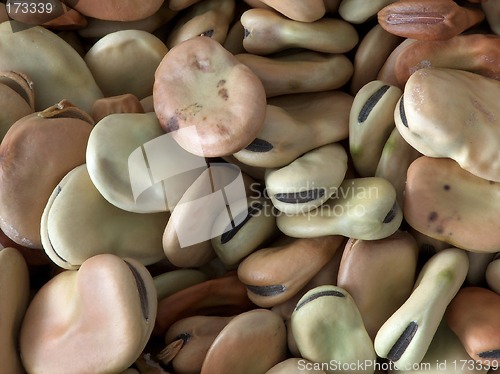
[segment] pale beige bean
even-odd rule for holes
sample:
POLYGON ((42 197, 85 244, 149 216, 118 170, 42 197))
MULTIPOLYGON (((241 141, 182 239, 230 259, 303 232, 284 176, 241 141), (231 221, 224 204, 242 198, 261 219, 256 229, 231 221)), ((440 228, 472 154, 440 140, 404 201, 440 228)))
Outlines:
POLYGON ((402 306, 384 323, 377 333, 374 343, 375 349, 379 356, 391 360, 397 368, 405 368, 418 363, 423 359, 428 349, 449 304, 460 288, 467 274, 468 268, 468 259, 465 251, 455 248, 448 248, 436 254, 425 264, 416 281, 414 289, 410 296, 402 306))
MULTIPOLYGON (((354 369, 349 369, 351 364, 361 362, 374 361, 376 357, 371 339, 366 331, 360 314, 354 301, 347 291, 339 287, 333 286, 320 286, 306 293, 299 301, 292 315, 291 324, 294 336, 302 357, 313 362, 324 363, 332 362, 347 364, 347 368, 340 371, 347 373, 374 373, 373 366, 366 366, 359 371, 356 364, 354 369)), ((324 372, 333 373, 338 372, 334 367, 328 366, 324 372)))
POLYGON ((343 250, 343 243, 328 263, 320 269, 314 277, 298 292, 292 297, 283 303, 273 306, 271 310, 281 315, 284 320, 287 327, 287 340, 288 348, 293 357, 300 357, 300 353, 297 347, 290 324, 291 324, 291 316, 298 302, 304 295, 306 293, 316 287, 326 285, 337 285, 337 277, 342 256, 343 250))
POLYGON ((407 169, 414 160, 422 155, 406 142, 399 132, 397 128, 393 128, 392 132, 384 146, 375 172, 375 176, 387 179, 394 187, 396 191, 398 204, 402 209, 404 206, 404 192, 406 183, 407 169))
POLYGON ((306 212, 316 208, 325 202, 335 193, 345 177, 348 165, 347 153, 340 144, 329 144, 310 151, 280 169, 268 169, 265 178, 266 190, 269 195, 273 205, 281 212, 289 214, 296 214, 306 212))
POLYGON ((235 158, 247 165, 270 168, 275 168, 285 166, 303 154, 315 148, 347 138, 349 123, 349 112, 353 101, 353 97, 343 92, 335 90, 317 93, 312 93, 281 96, 269 99, 266 111, 266 115, 263 127, 254 140, 244 149, 234 154, 235 158))
POLYGON ((365 178, 346 179, 340 186, 337 193, 324 204, 315 210, 297 215, 278 215, 277 222, 279 229, 288 236, 302 238, 320 237, 326 235, 341 235, 357 239, 372 240, 380 239, 390 236, 398 229, 402 220, 402 213, 396 201, 396 193, 393 186, 387 180, 380 178, 373 177, 365 178))
POLYGON ((388 5, 396 1, 397 0, 375 0, 368 2, 361 0, 343 0, 340 4, 339 11, 340 16, 347 21, 354 24, 359 24, 363 23, 376 15, 379 10, 388 5))
POLYGON ((214 227, 217 233, 222 231, 222 234, 218 235, 211 239, 212 246, 217 256, 226 266, 230 267, 237 264, 247 256, 256 250, 269 243, 278 236, 279 231, 276 225, 276 217, 272 208, 272 202, 263 196, 259 198, 247 198, 245 202, 235 204, 241 209, 232 211, 233 217, 228 226, 227 219, 227 212, 225 208, 215 220, 214 227))
POLYGON ((192 5, 186 13, 178 20, 173 28, 168 35, 166 45, 171 48, 193 37, 201 35, 209 37, 223 44, 226 38, 230 25, 235 13, 235 0, 203 0, 192 5))
POLYGON ((479 374, 488 372, 487 367, 474 362, 465 350, 462 344, 455 334, 443 320, 439 326, 425 355, 422 360, 415 368, 407 370, 398 370, 393 367, 387 372, 390 374, 439 374, 443 373, 470 374, 479 374))
POLYGON ((485 276, 486 278, 487 283, 490 289, 494 291, 498 294, 500 294, 500 255, 497 254, 493 260, 487 267, 485 276))
POLYGON ((394 115, 397 128, 408 143, 424 155, 432 157, 449 157, 458 162, 462 168, 479 177, 494 181, 500 181, 500 163, 496 158, 498 141, 500 134, 498 124, 500 120, 500 108, 497 104, 496 98, 500 91, 500 81, 490 79, 474 73, 458 70, 439 68, 423 68, 412 74, 405 87, 404 94, 397 106, 394 115))
POLYGON ((402 42, 402 38, 387 32, 378 23, 363 37, 356 51, 354 58, 354 72, 351 81, 350 92, 354 95, 365 85, 371 81, 376 80, 379 72, 394 49, 402 42))
POLYGON ((154 73, 168 50, 164 43, 157 37, 145 31, 135 30, 124 30, 108 34, 96 42, 85 55, 84 59, 92 74, 105 96, 114 96, 126 94, 133 94, 140 99, 153 94, 154 73), (142 69, 136 68, 139 63, 142 69))
POLYGON ((362 87, 355 96, 353 104, 351 108, 349 122, 349 144, 350 154, 355 167, 360 176, 365 177, 375 176, 376 169, 382 154, 384 146, 394 128, 394 109, 403 92, 397 87, 389 85, 384 82, 375 80, 362 87))
POLYGON ((417 264, 418 250, 416 241, 409 233, 398 231, 389 237, 375 241, 349 240, 343 253, 338 275, 337 285, 347 290, 354 300, 361 314, 366 329, 373 341, 378 330, 385 322, 406 300, 410 295, 413 288, 417 264))
POLYGON ((494 205, 500 190, 500 183, 486 180, 478 177, 461 168, 456 162, 450 159, 440 158, 420 157, 411 164, 408 170, 404 204, 404 216, 409 225, 418 231, 433 238, 470 251, 496 253, 500 245, 500 235, 497 234, 498 209, 494 205))
POLYGON ((356 29, 349 23, 340 19, 330 18, 325 17, 315 22, 307 23, 291 20, 271 10, 259 9, 252 9, 242 13, 241 22, 245 30, 243 46, 250 53, 264 55, 291 48, 302 48, 325 53, 346 53, 355 47, 359 39, 356 29))
POLYGON ((94 100, 104 97, 84 61, 72 47, 52 32, 42 27, 31 27, 21 31, 14 32, 13 27, 20 25, 13 21, 0 23, 0 38, 3 42, 0 46, 0 70, 6 71, 10 70, 25 74, 33 81, 36 100, 35 109, 38 111, 43 110, 65 99, 90 114, 94 100), (33 43, 37 44, 37 48, 33 48, 33 43))
POLYGON ((0 351, 0 360, 2 364, 0 371, 5 374, 21 374, 25 372, 21 362, 19 351, 19 338, 22 321, 29 303, 30 293, 30 276, 28 267, 23 257, 19 251, 12 247, 2 248, 0 250, 0 296, 2 303, 0 310, 1 315, 0 322, 0 343, 2 347, 0 351))
MULTIPOLYGON (((231 210, 238 210, 247 208, 246 201, 240 200, 246 196, 250 196, 249 189, 253 182, 250 178, 241 174, 241 170, 233 165, 220 163, 212 165, 208 168, 204 168, 199 177, 190 185, 174 208, 164 231, 162 242, 165 255, 172 264, 179 267, 197 267, 205 265, 216 256, 210 239, 216 236, 213 230, 213 222, 219 215, 226 205, 220 192, 234 182, 234 195, 233 200, 229 201, 231 210)), ((226 218, 230 217, 226 208, 226 218)))
POLYGON ((266 309, 256 309, 241 314, 233 318, 224 328, 216 338, 207 353, 200 374, 233 374, 236 367, 239 374, 263 374, 272 367, 286 358, 286 330, 283 320, 275 313, 266 309), (227 355, 229 349, 232 353, 227 355))
POLYGON ((238 265, 238 277, 247 287, 249 299, 257 305, 267 308, 281 303, 292 297, 301 289, 316 275, 318 271, 330 261, 342 243, 343 238, 339 236, 325 236, 320 238, 308 239, 296 239, 284 238, 274 243, 271 247, 263 248, 251 254, 238 265))
POLYGON ((26 371, 30 373, 46 373, 62 374, 70 371, 75 374, 94 373, 118 373, 130 367, 139 356, 150 338, 156 317, 157 301, 153 282, 151 276, 146 268, 133 259, 122 259, 110 254, 102 254, 87 260, 78 271, 66 271, 59 274, 43 285, 30 304, 22 324, 20 340, 21 355, 26 371))
POLYGON ((249 54, 239 54, 235 56, 239 61, 249 67, 259 78, 263 83, 267 97, 297 93, 316 92, 338 89, 348 82, 352 75, 353 71, 353 66, 349 59, 343 54, 322 54, 318 52, 300 50, 291 52, 278 56, 268 57, 249 54))
POLYGON ((86 153, 86 162, 92 181, 104 198, 117 207, 127 211, 139 213, 148 213, 172 210, 187 189, 203 171, 202 167, 206 165, 205 160, 195 156, 181 148, 174 139, 163 131, 154 112, 144 114, 134 113, 108 115, 95 125, 90 135, 86 153), (180 176, 174 176, 169 172, 178 157, 186 161, 189 166, 195 165, 194 170, 188 170, 180 176), (172 160, 169 164, 164 160, 172 160), (112 169, 113 173, 108 172, 112 169))
POLYGON ((88 259, 99 254, 109 253, 123 258, 129 257, 148 265, 162 260, 164 256, 161 240, 162 234, 169 217, 168 213, 141 214, 128 212, 118 208, 106 201, 92 183, 85 164, 70 171, 57 185, 49 198, 41 219, 41 227, 42 245, 48 256, 59 266, 66 269, 77 269, 88 259))

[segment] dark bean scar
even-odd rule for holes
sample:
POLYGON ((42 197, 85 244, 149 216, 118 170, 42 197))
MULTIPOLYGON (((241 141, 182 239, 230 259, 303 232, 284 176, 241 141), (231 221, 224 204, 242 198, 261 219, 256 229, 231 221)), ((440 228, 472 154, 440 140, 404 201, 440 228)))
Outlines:
POLYGON ((178 339, 182 339, 183 343, 183 346, 190 340, 191 336, 191 334, 187 333, 181 333, 175 338, 178 339))
POLYGON ((395 202, 391 209, 387 214, 382 222, 386 224, 391 222, 396 216, 397 208, 397 203, 395 202))
POLYGON ((292 193, 278 193, 273 196, 278 200, 278 201, 291 204, 296 204, 305 203, 319 199, 325 195, 325 188, 319 188, 317 189, 312 189, 307 191, 303 191, 292 193))
POLYGON ((214 33, 214 30, 212 29, 210 29, 206 31, 201 33, 200 36, 212 37, 214 33))
POLYGON ((450 185, 446 184, 443 186, 443 188, 444 190, 449 191, 451 189, 450 185))
POLYGON ((251 292, 257 295, 267 297, 275 296, 280 294, 286 291, 286 287, 283 285, 278 285, 260 286, 246 285, 247 289, 251 292))
POLYGON ((297 311, 305 305, 310 302, 321 297, 325 297, 330 296, 342 298, 347 297, 342 292, 333 290, 329 290, 331 291, 324 291, 316 293, 310 296, 301 302, 296 306, 295 311, 297 311))
POLYGON ((262 208, 263 208, 262 204, 255 204, 248 208, 247 212, 240 213, 234 220, 232 220, 230 226, 226 227, 225 231, 221 236, 221 244, 224 244, 230 241, 240 230, 255 214, 259 213, 262 208), (235 226, 235 221, 241 220, 243 215, 247 215, 243 219, 239 224, 235 226))
POLYGON ((392 361, 398 361, 402 356, 408 347, 415 335, 418 329, 418 325, 417 322, 413 321, 406 328, 389 352, 387 358, 392 361))
POLYGON ((244 30, 244 39, 248 37, 250 35, 250 31, 246 28, 244 30))
POLYGON ((500 349, 495 349, 497 350, 492 350, 479 353, 478 356, 482 358, 500 358, 500 349))
POLYGON ((273 149, 273 145, 270 143, 262 139, 256 138, 253 142, 248 145, 245 149, 249 151, 259 153, 263 153, 271 151, 273 149))
POLYGON ((399 110, 401 119, 404 126, 408 128, 409 128, 405 112, 404 105, 404 96, 402 96, 400 100, 399 110))
POLYGON ((370 96, 362 108, 358 116, 358 122, 361 123, 365 122, 371 112, 375 106, 380 100, 390 87, 389 85, 385 85, 381 87, 378 90, 370 96))
POLYGON ((141 308, 145 321, 149 320, 149 304, 147 298, 147 290, 143 280, 140 274, 136 268, 132 265, 125 261, 130 270, 133 275, 136 282, 137 287, 141 304, 141 308))

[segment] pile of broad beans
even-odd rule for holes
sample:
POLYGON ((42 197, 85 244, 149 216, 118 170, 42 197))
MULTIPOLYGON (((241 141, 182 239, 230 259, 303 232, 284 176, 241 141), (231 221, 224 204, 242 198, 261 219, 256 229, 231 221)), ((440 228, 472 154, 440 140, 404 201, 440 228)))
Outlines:
POLYGON ((500 0, 150 0, 45 0, 0 2, 0 244, 0 373, 61 374, 246 373, 250 374, 337 373, 499 373, 500 356, 500 0))

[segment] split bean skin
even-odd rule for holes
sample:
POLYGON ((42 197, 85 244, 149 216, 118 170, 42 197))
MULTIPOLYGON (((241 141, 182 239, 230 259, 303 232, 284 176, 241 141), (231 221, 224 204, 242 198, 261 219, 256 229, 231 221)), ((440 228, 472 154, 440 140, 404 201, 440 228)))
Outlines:
POLYGON ((375 373, 497 373, 500 276, 500 242, 498 232, 498 128, 500 0, 152 0, 54 1, 55 13, 12 13, 16 2, 0 3, 0 246, 0 272, 0 374, 180 374, 375 373))

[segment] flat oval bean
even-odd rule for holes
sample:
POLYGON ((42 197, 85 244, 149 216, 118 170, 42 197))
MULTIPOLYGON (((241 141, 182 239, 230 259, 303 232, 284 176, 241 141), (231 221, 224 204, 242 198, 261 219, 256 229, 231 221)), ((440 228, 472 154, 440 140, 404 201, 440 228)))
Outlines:
POLYGON ((283 320, 275 313, 266 309, 256 309, 241 314, 233 318, 222 330, 208 350, 200 374, 227 374, 234 373, 234 368, 238 366, 238 373, 245 374, 264 373, 272 367, 286 358, 286 330, 283 320), (227 350, 231 350, 232 354, 228 355, 227 350))
POLYGON ((152 264, 161 260, 164 256, 161 240, 162 234, 169 217, 168 213, 141 214, 129 212, 118 208, 106 201, 92 183, 85 164, 77 167, 64 176, 55 188, 48 200, 41 219, 41 232, 43 248, 52 261, 62 268, 69 269, 76 269, 88 259, 97 255, 107 253, 122 257, 130 257, 146 265, 152 264))
POLYGON ((336 194, 325 203, 315 210, 295 215, 279 215, 277 219, 278 226, 282 232, 291 237, 305 238, 318 237, 326 235, 341 235, 357 239, 371 240, 380 239, 391 235, 398 229, 402 219, 402 213, 396 201, 396 192, 389 182, 381 178, 372 177, 365 178, 346 179, 340 186, 336 194))
POLYGON ((71 102, 76 106, 89 113, 95 100, 104 97, 84 61, 72 47, 54 33, 40 26, 32 27, 14 33, 13 27, 20 25, 13 21, 0 23, 0 70, 10 70, 22 73, 29 77, 34 83, 36 102, 35 111, 41 111, 65 99, 71 102), (33 43, 37 44, 37 48, 32 48, 33 43))
POLYGON ((297 214, 315 209, 329 199, 336 191, 344 179, 347 169, 347 153, 340 144, 329 144, 309 151, 286 166, 279 169, 268 169, 265 178, 266 189, 274 206, 280 211, 284 213, 297 214))
POLYGON ((247 52, 260 55, 264 55, 277 52, 291 48, 302 48, 325 53, 346 53, 355 47, 359 38, 357 32, 353 26, 347 22, 339 19, 325 17, 317 21, 308 23, 291 20, 271 10, 261 9, 252 9, 242 13, 241 22, 245 30, 243 45, 247 52))
POLYGON ((235 56, 239 61, 250 68, 259 78, 264 86, 266 95, 268 97, 298 93, 317 92, 338 89, 348 82, 353 72, 353 66, 349 59, 343 54, 323 54, 318 52, 301 50, 297 51, 292 50, 287 53, 277 56, 269 57, 250 54, 239 54, 235 56))
POLYGON ((307 239, 294 239, 286 238, 279 240, 270 247, 260 249, 251 254, 238 265, 238 277, 246 286, 250 300, 261 307, 270 307, 283 302, 293 296, 312 279, 317 272, 330 261, 342 243, 342 236, 326 236, 321 238, 307 239), (308 266, 304 267, 305 262, 308 266))
POLYGON ((423 68, 412 74, 405 87, 404 93, 397 106, 394 115, 397 128, 408 143, 424 155, 432 157, 449 157, 458 162, 462 168, 484 179, 500 182, 500 162, 497 162, 497 140, 500 136, 497 124, 500 118, 500 110, 496 98, 500 91, 500 81, 490 79, 467 71, 440 68, 423 68), (449 102, 455 103, 450 111, 449 102))
POLYGON ((37 112, 23 117, 9 128, 0 146, 1 159, 0 164, 0 226, 3 232, 18 244, 33 248, 42 248, 40 233, 40 219, 47 201, 53 190, 66 173, 85 162, 85 150, 93 122, 90 117, 67 101, 64 101, 41 112, 37 112), (41 167, 45 171, 40 174, 41 167))
POLYGON ((173 136, 183 148, 199 156, 206 157, 217 157, 231 154, 245 147, 252 141, 263 126, 266 104, 265 91, 262 83, 254 73, 226 50, 216 41, 208 37, 200 36, 187 40, 173 48, 167 53, 156 71, 153 93, 155 111, 162 127, 167 132, 173 132, 173 136), (194 128, 197 134, 188 133, 176 130, 190 128, 194 128), (245 86, 245 90, 241 90, 241 86, 245 86))
POLYGON ((466 276, 468 268, 468 258, 464 251, 456 248, 449 248, 437 253, 425 264, 416 281, 415 286, 411 294, 404 304, 381 326, 375 338, 374 344, 377 354, 392 361, 396 368, 405 368, 420 362, 427 351, 449 304, 460 288, 466 276))
POLYGON ((457 247, 476 252, 497 252, 500 245, 500 237, 495 234, 497 230, 498 212, 492 205, 500 192, 500 184, 480 178, 464 170, 454 160, 443 158, 420 157, 409 166, 405 192, 404 209, 404 216, 409 225, 426 235, 457 247))
POLYGON ((86 53, 84 59, 92 74, 105 96, 114 96, 126 94, 134 94, 140 99, 153 94, 154 74, 168 49, 160 39, 145 31, 137 30, 123 30, 108 34, 97 41, 86 53), (141 69, 136 68, 140 62, 141 69))
POLYGON ((382 325, 406 300, 410 295, 413 288, 417 264, 418 250, 416 241, 408 232, 399 231, 386 238, 374 241, 354 240, 349 240, 343 252, 338 275, 337 286, 346 289, 354 300, 361 314, 366 330, 373 340, 377 332, 382 325))
MULTIPOLYGON (((371 339, 366 331, 360 314, 354 301, 347 291, 339 287, 333 286, 321 286, 313 289, 305 294, 299 301, 293 313, 291 322, 292 330, 302 357, 313 362, 332 362, 350 364, 360 362, 373 361, 376 357, 371 339)), ((341 372, 350 373, 374 373, 373 367, 366 366, 360 370, 353 370, 348 367, 341 372)), ((329 373, 335 373, 335 369, 325 371, 329 373)))
POLYGON ((66 373, 70 367, 73 373, 121 372, 130 366, 140 355, 151 335, 156 315, 157 300, 153 282, 150 274, 146 268, 133 259, 122 259, 110 254, 101 254, 88 260, 77 270, 62 272, 53 278, 40 289, 29 306, 21 327, 20 346, 23 364, 27 372, 39 372, 66 373))
POLYGON ((349 119, 349 113, 353 100, 352 96, 340 91, 335 90, 323 92, 280 96, 268 100, 265 119, 263 127, 254 140, 244 149, 232 155, 240 161, 248 165, 269 168, 275 168, 285 166, 308 151, 324 145, 345 139, 348 135, 349 119))
POLYGON ((500 294, 500 256, 497 254, 495 257, 487 267, 485 275, 487 283, 491 290, 495 291, 496 293, 500 294))

